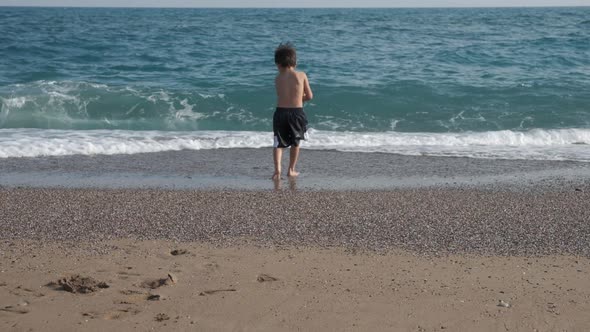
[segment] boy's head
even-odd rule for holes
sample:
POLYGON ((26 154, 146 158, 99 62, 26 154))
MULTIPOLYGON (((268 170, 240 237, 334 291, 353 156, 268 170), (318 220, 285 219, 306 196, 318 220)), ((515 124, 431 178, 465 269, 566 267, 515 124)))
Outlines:
POLYGON ((276 65, 284 68, 295 67, 297 63, 296 52, 294 45, 289 42, 285 44, 280 44, 275 51, 275 63, 276 65))

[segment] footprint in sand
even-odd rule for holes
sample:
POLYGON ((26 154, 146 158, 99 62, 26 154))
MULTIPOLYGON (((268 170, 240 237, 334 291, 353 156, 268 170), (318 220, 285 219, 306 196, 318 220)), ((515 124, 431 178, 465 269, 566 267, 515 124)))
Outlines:
POLYGON ((36 297, 41 297, 45 296, 45 294, 40 292, 35 291, 25 287, 19 286, 18 285, 15 289, 11 289, 7 291, 13 295, 20 296, 27 296, 32 295, 36 297))
POLYGON ((160 313, 155 316, 155 320, 158 322, 163 322, 161 321, 169 320, 170 318, 167 314, 161 313, 160 313))
POLYGON ((22 288, 22 290, 31 294, 36 297, 43 297, 46 295, 43 293, 39 292, 26 288, 22 288))
POLYGON ((103 313, 92 312, 88 312, 82 313, 82 316, 94 319, 115 320, 121 319, 129 316, 133 316, 138 314, 142 311, 132 307, 123 308, 115 310, 107 311, 103 313))
POLYGON ((119 277, 119 279, 126 280, 130 278, 128 277, 135 276, 133 277, 141 276, 141 274, 132 272, 122 271, 117 273, 119 277))
POLYGON ((135 290, 121 290, 120 293, 124 295, 133 295, 144 294, 144 292, 135 290))
POLYGON ((120 293, 127 296, 124 300, 118 302, 118 303, 123 304, 135 304, 139 303, 144 302, 146 298, 149 294, 145 292, 141 291, 133 290, 121 290, 120 293))
POLYGON ((206 290, 200 293, 199 292, 199 296, 211 295, 222 292, 234 292, 238 290, 231 288, 228 289, 222 289, 210 290, 206 290))
POLYGON ((146 288, 155 289, 165 285, 171 285, 176 283, 177 282, 177 278, 173 275, 169 273, 166 278, 147 280, 141 283, 139 287, 146 288))
POLYGON ((30 310, 23 307, 29 304, 28 303, 27 301, 23 301, 23 303, 22 303, 17 306, 6 306, 2 308, 0 308, 0 311, 19 314, 26 314, 30 312, 30 310))
POLYGON ((170 252, 171 255, 175 256, 184 255, 189 253, 189 251, 185 249, 175 249, 170 252))
POLYGON ((278 278, 270 276, 271 275, 264 274, 260 274, 259 276, 258 274, 257 281, 260 282, 268 282, 277 281, 278 279, 278 278))
POLYGON ((210 263, 205 263, 204 266, 209 269, 214 270, 218 269, 219 267, 219 265, 215 262, 208 262, 210 263))
POLYGON ((115 311, 108 312, 103 315, 103 319, 108 320, 119 319, 123 318, 127 316, 131 316, 139 314, 141 311, 135 308, 122 308, 124 309, 119 309, 115 311))

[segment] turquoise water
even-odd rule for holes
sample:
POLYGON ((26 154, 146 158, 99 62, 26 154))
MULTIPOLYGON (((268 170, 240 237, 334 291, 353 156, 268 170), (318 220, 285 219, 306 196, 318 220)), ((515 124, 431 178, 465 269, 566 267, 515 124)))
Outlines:
POLYGON ((373 152, 470 156, 474 157, 590 160, 590 14, 590 8, 467 9, 140 9, 0 8, 0 157, 105 153, 132 153, 183 149, 259 147, 271 145, 271 119, 275 104, 273 51, 281 41, 293 41, 297 46, 300 69, 307 72, 316 98, 305 106, 311 129, 308 147, 373 152))

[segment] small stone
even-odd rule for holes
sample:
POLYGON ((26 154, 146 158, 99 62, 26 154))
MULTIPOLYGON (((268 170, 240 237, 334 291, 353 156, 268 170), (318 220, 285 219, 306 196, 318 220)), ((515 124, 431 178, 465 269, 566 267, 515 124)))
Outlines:
POLYGON ((506 302, 502 300, 499 300, 499 302, 497 306, 506 308, 510 308, 511 307, 510 303, 506 302))
POLYGON ((258 274, 257 281, 260 282, 267 282, 276 281, 279 279, 266 274, 260 274, 259 276, 258 274))
POLYGON ((157 294, 150 294, 149 296, 148 294, 147 300, 152 301, 157 301, 161 299, 161 296, 157 294))

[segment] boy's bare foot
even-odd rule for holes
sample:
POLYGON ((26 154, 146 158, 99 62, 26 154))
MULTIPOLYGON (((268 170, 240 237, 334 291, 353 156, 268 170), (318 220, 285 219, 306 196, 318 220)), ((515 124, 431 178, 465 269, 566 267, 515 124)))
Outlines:
POLYGON ((272 177, 273 182, 274 181, 277 181, 281 179, 280 173, 274 173, 272 177))
POLYGON ((289 171, 288 173, 288 177, 297 177, 300 173, 293 170, 294 171, 289 171))

